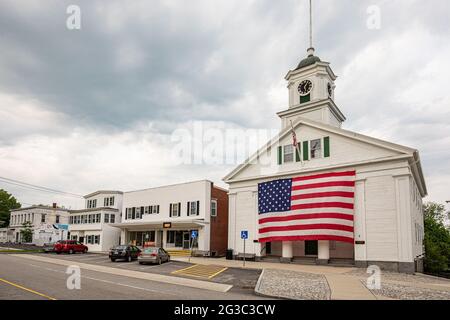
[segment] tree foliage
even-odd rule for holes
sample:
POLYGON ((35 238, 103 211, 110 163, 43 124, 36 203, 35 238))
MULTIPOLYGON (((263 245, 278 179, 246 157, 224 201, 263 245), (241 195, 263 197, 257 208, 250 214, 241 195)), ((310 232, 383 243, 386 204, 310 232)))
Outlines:
POLYGON ((11 210, 21 208, 21 204, 17 201, 15 197, 14 197, 6 191, 2 189, 0 189, 0 227, 5 227, 9 225, 10 217, 10 212, 11 210))
POLYGON ((445 210, 445 206, 437 203, 430 202, 424 205, 424 216, 425 236, 424 240, 425 250, 425 270, 429 272, 436 273, 447 271, 449 270, 450 254, 450 231, 445 225, 445 220, 448 214, 445 210))
POLYGON ((33 231, 31 222, 29 221, 22 223, 22 228, 20 232, 21 234, 22 242, 28 243, 32 242, 33 231))

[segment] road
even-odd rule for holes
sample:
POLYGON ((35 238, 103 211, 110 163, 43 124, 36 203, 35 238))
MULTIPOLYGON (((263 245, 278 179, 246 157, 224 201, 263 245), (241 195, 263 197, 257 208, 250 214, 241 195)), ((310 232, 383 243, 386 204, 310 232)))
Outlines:
POLYGON ((44 300, 70 300, 89 299, 101 300, 105 299, 112 300, 118 299, 123 300, 205 300, 223 299, 244 300, 261 299, 261 297, 248 293, 230 291, 225 293, 206 290, 133 278, 122 275, 121 276, 100 272, 81 269, 81 289, 68 290, 66 283, 68 277, 65 266, 39 261, 34 261, 19 257, 6 254, 0 254, 0 299, 7 300, 29 300, 33 299, 44 300))

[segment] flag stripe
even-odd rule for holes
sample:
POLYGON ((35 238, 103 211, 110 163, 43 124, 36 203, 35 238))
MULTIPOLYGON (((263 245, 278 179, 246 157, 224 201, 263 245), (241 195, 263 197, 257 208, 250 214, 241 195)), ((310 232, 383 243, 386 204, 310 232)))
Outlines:
POLYGON ((301 190, 318 188, 327 187, 341 186, 346 187, 354 187, 356 182, 352 181, 334 181, 330 182, 316 183, 304 185, 296 185, 292 187, 292 190, 301 190))
POLYGON ((322 234, 324 235, 318 235, 296 236, 277 236, 261 238, 258 241, 262 243, 280 241, 296 241, 317 240, 323 240, 336 241, 350 243, 354 244, 354 239, 351 237, 338 236, 330 235, 322 234))
POLYGON ((304 181, 318 179, 322 178, 339 177, 347 177, 345 176, 351 177, 355 176, 356 171, 349 171, 345 172, 336 172, 321 174, 293 178, 293 182, 304 181))
POLYGON ((335 191, 333 192, 323 192, 315 193, 303 194, 295 195, 291 196, 291 200, 300 200, 305 199, 320 198, 333 197, 337 197, 354 198, 354 193, 352 192, 335 191))
POLYGON ((326 230, 338 230, 342 231, 353 232, 354 231, 352 226, 341 225, 335 224, 307 224, 305 225, 293 225, 277 226, 267 227, 259 229, 260 234, 261 233, 273 232, 284 231, 309 230, 319 229, 326 230))
POLYGON ((321 219, 319 218, 328 219, 338 219, 352 221, 354 220, 353 215, 337 213, 318 213, 314 214, 302 214, 287 216, 279 216, 268 218, 259 219, 259 223, 262 224, 272 222, 278 222, 287 221, 300 220, 321 219))
POLYGON ((318 208, 326 208, 324 207, 333 208, 343 208, 352 209, 354 208, 354 204, 350 203, 338 202, 321 202, 319 203, 312 203, 297 205, 292 205, 291 208, 293 210, 307 209, 318 208))

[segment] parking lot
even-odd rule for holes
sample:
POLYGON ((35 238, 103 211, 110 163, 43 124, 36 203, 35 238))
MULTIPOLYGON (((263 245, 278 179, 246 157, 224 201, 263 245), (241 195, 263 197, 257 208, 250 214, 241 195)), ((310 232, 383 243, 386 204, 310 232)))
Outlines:
POLYGON ((141 265, 136 261, 128 262, 119 260, 113 263, 106 254, 89 253, 85 254, 61 254, 59 255, 52 253, 47 254, 36 254, 55 259, 61 259, 81 263, 97 265, 116 268, 124 270, 129 270, 171 276, 188 278, 232 285, 231 291, 238 292, 244 292, 248 293, 253 292, 259 277, 261 270, 233 268, 226 268, 219 266, 208 266, 196 265, 192 263, 177 261, 173 258, 168 262, 161 265, 141 265))

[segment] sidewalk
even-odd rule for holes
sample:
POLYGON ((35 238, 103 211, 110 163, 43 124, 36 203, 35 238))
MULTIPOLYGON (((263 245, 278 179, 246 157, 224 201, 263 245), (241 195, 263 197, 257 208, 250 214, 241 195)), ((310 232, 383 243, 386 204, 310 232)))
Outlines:
MULTIPOLYGON (((209 265, 218 265, 228 267, 240 268, 255 269, 269 269, 293 271, 310 273, 311 274, 325 275, 328 274, 344 274, 350 272, 357 268, 347 267, 342 267, 322 266, 310 265, 288 264, 264 262, 260 262, 248 261, 245 262, 245 267, 243 267, 243 261, 239 260, 227 260, 224 258, 209 258, 194 257, 190 258, 190 263, 209 265)), ((171 257, 171 260, 185 262, 189 262, 189 257, 171 257)))

